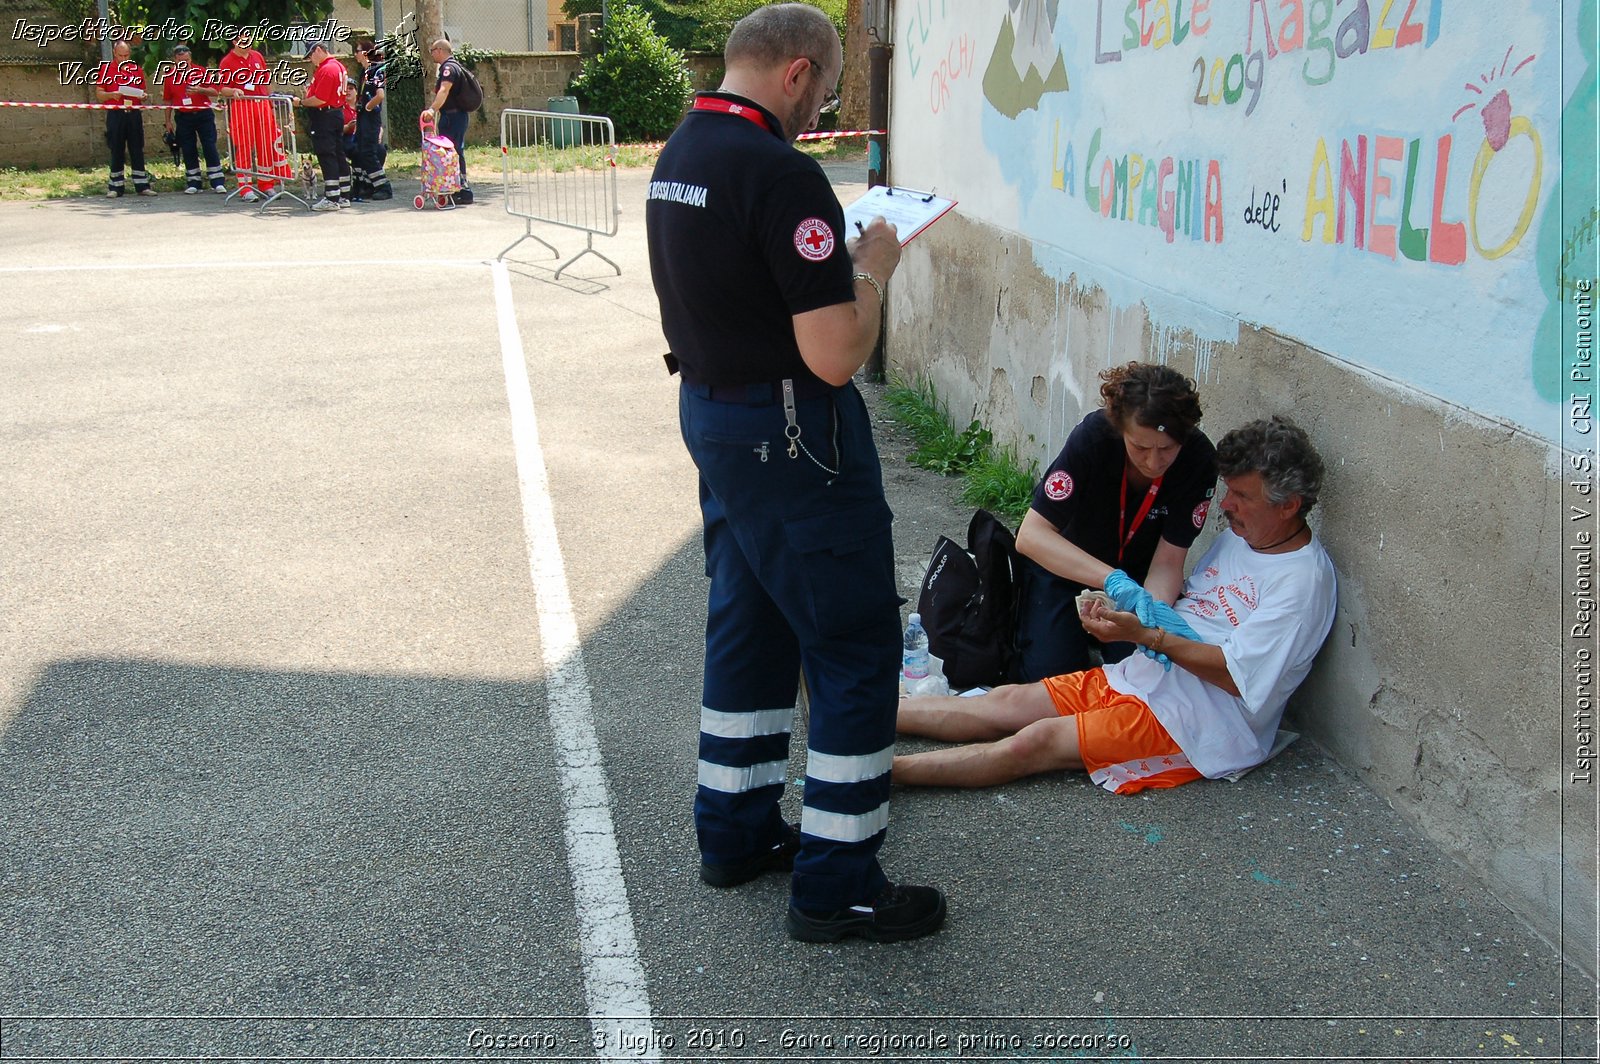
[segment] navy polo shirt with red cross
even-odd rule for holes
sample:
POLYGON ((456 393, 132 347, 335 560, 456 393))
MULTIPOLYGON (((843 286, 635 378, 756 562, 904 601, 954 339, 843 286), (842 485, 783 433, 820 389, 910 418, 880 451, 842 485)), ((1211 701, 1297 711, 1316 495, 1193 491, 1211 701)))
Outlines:
POLYGON ((1144 520, 1134 523, 1145 492, 1129 487, 1124 497, 1122 476, 1127 460, 1123 438, 1102 410, 1094 410, 1078 424, 1036 488, 1031 508, 1082 550, 1143 582, 1159 540, 1188 549, 1204 526, 1216 484, 1217 472, 1214 446, 1202 431, 1194 428, 1162 479, 1162 484, 1144 520), (1119 553, 1119 528, 1129 541, 1119 553))
POLYGON ((686 380, 696 384, 727 385, 814 378, 803 364, 793 331, 793 315, 855 300, 851 258, 845 246, 843 211, 820 165, 784 140, 778 118, 754 102, 732 93, 703 93, 662 150, 647 193, 646 218, 653 281, 661 304, 663 332, 686 380))

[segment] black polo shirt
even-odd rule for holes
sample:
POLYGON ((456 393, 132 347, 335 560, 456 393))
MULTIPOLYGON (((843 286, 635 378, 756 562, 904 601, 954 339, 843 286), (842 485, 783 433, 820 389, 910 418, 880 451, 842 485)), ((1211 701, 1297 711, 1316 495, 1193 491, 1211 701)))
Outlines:
POLYGON ((1124 502, 1122 485, 1127 456, 1123 439, 1102 410, 1095 410, 1078 423, 1035 491, 1031 508, 1061 532, 1064 537, 1095 558, 1122 569, 1137 581, 1144 581, 1159 538, 1187 549, 1204 526, 1217 478, 1214 445, 1198 428, 1193 430, 1165 475, 1149 511, 1118 560, 1119 526, 1131 529, 1146 492, 1130 485, 1124 502))
POLYGON ((452 89, 441 108, 442 111, 457 112, 465 110, 460 105, 460 88, 467 78, 467 73, 460 61, 452 57, 447 57, 438 67, 437 79, 438 83, 449 83, 452 89))
POLYGON ((784 140, 778 118, 750 100, 728 93, 703 93, 661 152, 648 192, 645 215, 653 282, 660 302, 663 332, 686 380, 700 384, 723 385, 815 378, 804 365, 793 333, 793 315, 855 300, 851 259, 846 249, 843 212, 819 164, 784 140))

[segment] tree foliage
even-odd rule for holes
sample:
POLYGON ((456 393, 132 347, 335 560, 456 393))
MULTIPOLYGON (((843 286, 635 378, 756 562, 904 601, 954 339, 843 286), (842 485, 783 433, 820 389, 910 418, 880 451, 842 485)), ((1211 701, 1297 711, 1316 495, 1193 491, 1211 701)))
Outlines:
MULTIPOLYGON (((123 26, 186 27, 191 31, 187 40, 199 60, 208 61, 227 51, 228 41, 203 36, 206 24, 213 20, 229 26, 255 26, 264 21, 270 25, 286 27, 299 23, 316 23, 327 19, 332 12, 333 0, 111 0, 108 7, 112 22, 123 26)), ((49 6, 65 19, 74 22, 99 16, 95 0, 51 0, 49 6)), ((145 41, 148 51, 164 56, 179 39, 175 38, 145 41)), ((286 45, 265 41, 258 48, 265 53, 287 51, 286 45)), ((371 7, 371 0, 359 0, 363 7, 371 7)))
POLYGON ((692 81, 682 52, 672 47, 658 31, 645 5, 628 0, 614 0, 607 23, 597 32, 598 52, 587 60, 571 87, 585 112, 610 116, 619 140, 664 138, 680 120, 692 91, 692 81))
MULTIPOLYGON (((685 51, 721 53, 734 24, 748 13, 767 4, 771 0, 633 0, 650 13, 658 30, 672 47, 685 51)), ((846 0, 812 0, 813 5, 824 11, 834 22, 842 37, 845 27, 846 0)), ((562 11, 569 18, 602 12, 602 0, 565 0, 562 11)), ((618 3, 611 3, 614 12, 618 3)))

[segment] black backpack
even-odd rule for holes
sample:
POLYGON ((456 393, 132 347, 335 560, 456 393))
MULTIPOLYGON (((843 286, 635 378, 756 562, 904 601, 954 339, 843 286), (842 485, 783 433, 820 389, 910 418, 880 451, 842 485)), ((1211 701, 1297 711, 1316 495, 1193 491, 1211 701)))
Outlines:
POLYGON ((457 60, 449 60, 455 62, 463 76, 456 81, 447 100, 448 109, 470 112, 475 112, 481 108, 483 101, 483 93, 480 84, 471 70, 457 60))
POLYGON ((937 540, 918 598, 918 611, 929 638, 930 652, 943 660, 943 672, 954 690, 1004 683, 1014 650, 1018 564, 1013 533, 994 515, 980 508, 969 522, 966 550, 944 535, 937 540))

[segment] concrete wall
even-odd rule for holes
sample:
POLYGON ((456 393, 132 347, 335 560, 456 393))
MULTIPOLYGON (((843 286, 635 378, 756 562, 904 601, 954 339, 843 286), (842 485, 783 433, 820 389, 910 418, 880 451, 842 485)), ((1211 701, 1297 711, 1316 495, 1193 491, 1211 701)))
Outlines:
POLYGON ((1043 463, 1097 400, 1097 371, 1130 358, 1167 362, 1198 379, 1212 437, 1262 413, 1288 412, 1308 429, 1329 463, 1329 484, 1313 520, 1340 569, 1339 622, 1292 711, 1306 730, 1445 848, 1481 875, 1510 906, 1587 968, 1594 966, 1596 881, 1591 683, 1593 593, 1586 544, 1594 537, 1589 320, 1576 278, 1594 278, 1594 2, 1510 0, 1494 5, 1314 0, 901 1, 896 7, 890 170, 893 181, 958 198, 958 211, 910 244, 891 294, 889 359, 900 371, 932 376, 959 421, 975 415, 1043 463))

